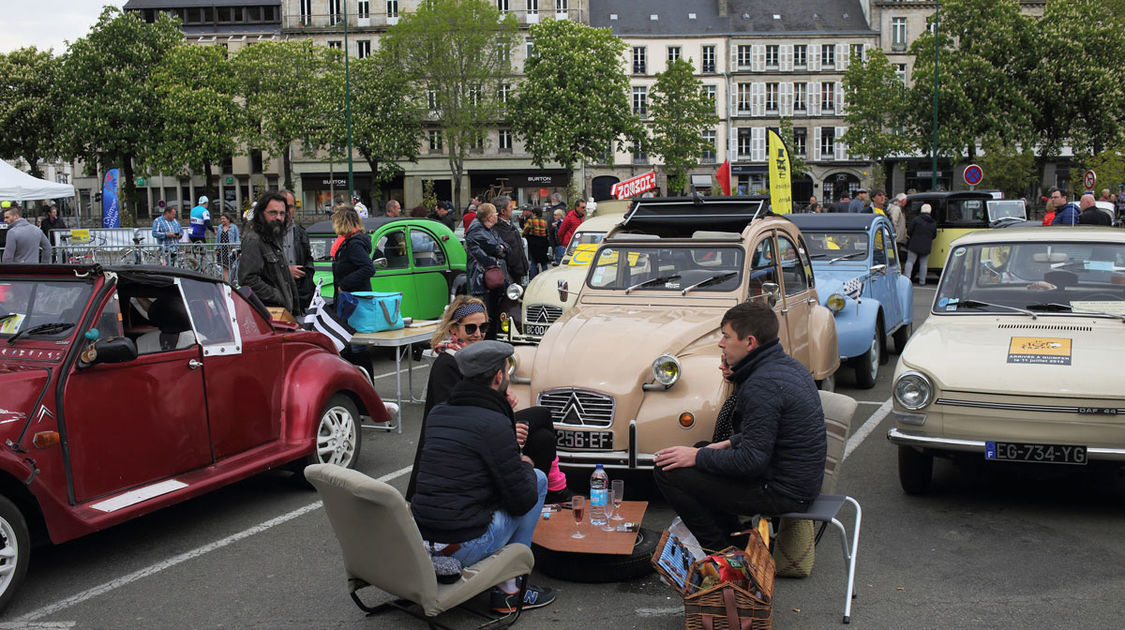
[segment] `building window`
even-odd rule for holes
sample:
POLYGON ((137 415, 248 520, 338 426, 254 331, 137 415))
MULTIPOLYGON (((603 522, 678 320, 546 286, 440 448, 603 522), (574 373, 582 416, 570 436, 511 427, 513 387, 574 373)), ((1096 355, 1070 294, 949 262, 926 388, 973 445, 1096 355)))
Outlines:
POLYGON ((365 19, 370 17, 370 0, 358 0, 357 7, 357 17, 365 19))
POLYGON ((399 4, 398 0, 387 0, 386 4, 386 8, 387 18, 399 18, 399 4))
POLYGON ((569 11, 568 6, 568 0, 555 0, 555 9, 556 13, 568 14, 569 11))
POLYGON ((807 155, 807 128, 801 127, 793 128, 793 151, 796 156, 803 157, 807 155))
POLYGON ((426 89, 427 105, 429 112, 436 112, 438 109, 437 94, 435 90, 431 89, 426 89))
POLYGON ((504 66, 510 66, 511 60, 511 49, 507 47, 501 47, 498 52, 499 58, 500 63, 504 66))
POLYGON ((427 132, 430 153, 439 153, 443 151, 442 134, 440 130, 436 129, 432 129, 427 132))
POLYGON ((498 132, 498 150, 501 152, 512 152, 512 137, 510 129, 502 128, 498 132))
POLYGON ((713 130, 706 130, 702 132, 702 137, 704 141, 709 143, 709 147, 702 152, 701 159, 701 163, 715 163, 717 154, 716 145, 717 133, 713 130))
POLYGON ((475 85, 467 88, 467 94, 469 102, 472 106, 477 107, 480 105, 480 93, 481 89, 479 85, 475 85))
POLYGON ((752 84, 748 83, 738 83, 737 104, 737 112, 742 113, 747 113, 751 111, 752 95, 752 84))
POLYGON ((472 143, 470 147, 470 151, 478 153, 483 152, 484 147, 485 143, 485 138, 484 133, 478 133, 474 138, 472 143))
POLYGON ((715 108, 717 109, 717 87, 714 85, 704 85, 701 89, 704 96, 709 99, 715 108))
POLYGON ((896 17, 892 19, 892 50, 904 50, 907 48, 906 35, 907 32, 906 27, 907 25, 905 17, 896 17))
POLYGON ((647 87, 643 86, 635 86, 633 89, 633 112, 634 114, 642 117, 647 115, 647 87))
POLYGON ((341 23, 343 19, 343 0, 329 0, 329 25, 335 25, 341 23))
POLYGON ((667 50, 667 59, 668 63, 675 62, 681 58, 681 46, 669 46, 667 50))
POLYGON ((833 82, 823 82, 821 85, 821 111, 826 114, 834 111, 835 105, 834 106, 835 87, 833 82))
POLYGON ((766 56, 765 61, 767 67, 777 67, 779 64, 779 45, 766 45, 765 52, 766 56))
POLYGON ((328 47, 333 49, 342 50, 342 40, 331 40, 327 42, 328 47))
POLYGON ((535 58, 534 38, 527 38, 526 41, 525 54, 527 59, 535 58))
POLYGON ((832 127, 825 127, 821 129, 821 141, 820 152, 823 159, 832 159, 835 152, 835 129, 832 127))
POLYGON ((299 0, 299 20, 301 25, 308 26, 311 24, 311 14, 312 16, 311 6, 312 0, 299 0))
POLYGON ((503 104, 507 104, 511 93, 511 85, 506 83, 500 85, 497 95, 499 102, 503 104))
POLYGON ((371 52, 371 40, 358 40, 357 43, 357 58, 362 59, 370 56, 371 52))
POLYGON ((497 10, 502 14, 507 14, 509 10, 509 0, 496 0, 497 10))
POLYGON ((752 65, 752 45, 738 45, 737 50, 737 65, 740 67, 748 67, 752 65))
POLYGON ((831 69, 835 67, 835 44, 825 44, 821 46, 821 67, 825 69, 831 69))
POLYGON ((712 73, 716 71, 716 67, 715 46, 711 45, 702 46, 702 57, 701 72, 706 73, 712 73))
POLYGON ((749 128, 739 128, 737 131, 737 145, 738 159, 750 159, 752 148, 752 130, 749 128))
POLYGON ((794 45, 794 67, 807 67, 808 45, 794 45))
POLYGON ((906 85, 907 79, 907 64, 896 64, 895 74, 899 81, 904 85, 906 85))
POLYGON ((778 99, 779 83, 766 83, 765 105, 766 111, 775 112, 778 110, 778 99))
POLYGON ((793 107, 794 111, 800 111, 802 112, 807 110, 807 84, 803 82, 796 82, 794 86, 793 107))
POLYGON ((539 4, 538 0, 527 0, 527 15, 539 15, 539 4))
POLYGON ((647 164, 649 160, 647 153, 647 148, 645 145, 644 139, 639 139, 634 142, 632 149, 633 157, 633 164, 647 164))
POLYGON ((633 74, 646 74, 647 70, 647 55, 645 47, 633 47, 632 51, 633 59, 633 74))
POLYGON ((864 56, 864 48, 863 44, 851 44, 851 58, 854 62, 854 60, 865 61, 864 56))

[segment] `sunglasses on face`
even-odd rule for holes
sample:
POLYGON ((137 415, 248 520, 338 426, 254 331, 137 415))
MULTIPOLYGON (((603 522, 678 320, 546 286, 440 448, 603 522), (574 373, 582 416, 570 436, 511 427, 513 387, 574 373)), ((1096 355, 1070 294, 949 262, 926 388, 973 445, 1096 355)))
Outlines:
MULTIPOLYGON (((478 329, 478 324, 461 324, 462 327, 466 335, 473 335, 477 333, 478 329)), ((488 321, 483 323, 479 324, 479 330, 481 334, 486 334, 489 326, 488 321)))

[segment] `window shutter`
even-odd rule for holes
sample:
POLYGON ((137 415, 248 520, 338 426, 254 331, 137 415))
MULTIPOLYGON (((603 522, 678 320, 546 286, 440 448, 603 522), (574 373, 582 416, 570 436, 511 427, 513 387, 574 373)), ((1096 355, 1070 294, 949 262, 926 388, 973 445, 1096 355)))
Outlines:
POLYGON ((751 115, 756 116, 760 116, 764 115, 765 84, 761 82, 756 82, 752 84, 752 92, 751 115))
POLYGON ((842 84, 841 82, 837 81, 834 86, 835 92, 835 115, 842 115, 845 109, 844 102, 844 94, 842 84))
POLYGON ((738 45, 731 43, 730 46, 730 68, 734 69, 738 68, 738 45))
POLYGON ((848 67, 850 62, 850 48, 848 44, 844 43, 837 43, 835 47, 836 51, 837 68, 845 71, 848 67))
POLYGON ((792 44, 786 44, 780 46, 780 70, 783 71, 789 72, 793 71, 794 65, 794 49, 792 44))
POLYGON ((733 88, 728 95, 729 105, 729 111, 731 116, 735 116, 739 115, 737 107, 737 97, 738 89, 736 84, 733 88))
POLYGON ((779 90, 780 94, 779 111, 779 115, 788 117, 792 116, 793 106, 793 83, 789 82, 780 83, 779 90))
POLYGON ((843 136, 846 131, 846 127, 835 127, 834 160, 842 161, 847 159, 847 154, 846 145, 843 140, 843 136))
POLYGON ((760 162, 766 160, 765 135, 765 128, 759 127, 755 127, 751 129, 751 161, 760 162))
POLYGON ((807 49, 807 66, 809 71, 819 71, 821 67, 821 48, 819 43, 809 43, 807 49))
POLYGON ((810 116, 819 116, 821 113, 821 85, 817 82, 809 82, 807 85, 807 105, 810 116))
POLYGON ((756 44, 752 46, 752 70, 756 72, 762 72, 765 68, 765 46, 761 44, 756 44))
POLYGON ((821 152, 821 127, 813 127, 813 157, 814 161, 819 161, 822 159, 821 152))

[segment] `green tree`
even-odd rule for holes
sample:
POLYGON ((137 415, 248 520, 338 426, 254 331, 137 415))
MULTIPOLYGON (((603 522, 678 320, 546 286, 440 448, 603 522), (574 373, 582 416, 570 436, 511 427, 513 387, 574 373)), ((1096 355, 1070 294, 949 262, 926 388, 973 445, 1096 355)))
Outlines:
POLYGON ((792 119, 788 117, 782 117, 779 121, 779 134, 789 151, 791 178, 794 180, 807 174, 809 169, 804 157, 795 153, 795 135, 793 129, 792 119))
POLYGON ((415 92, 430 106, 432 122, 440 129, 453 182, 455 204, 460 205, 464 161, 471 150, 482 148, 487 131, 503 117, 500 87, 510 80, 510 57, 517 40, 518 25, 514 14, 501 15, 494 4, 481 0, 423 0, 415 12, 404 14, 399 23, 389 28, 381 43, 391 57, 415 83, 415 92))
POLYGON ((381 51, 351 64, 352 86, 353 145, 370 166, 373 182, 388 182, 403 171, 399 161, 416 162, 419 144, 422 139, 424 110, 412 93, 410 78, 390 56, 381 51))
POLYGON ((235 97, 235 80, 233 67, 227 57, 225 49, 215 46, 202 46, 184 43, 170 50, 152 76, 153 93, 163 126, 153 130, 153 140, 142 157, 145 163, 161 173, 189 176, 194 173, 205 173, 207 193, 213 196, 217 193, 215 165, 234 155, 239 149, 238 139, 245 128, 243 112, 235 97))
POLYGON ((151 83, 152 75, 169 51, 183 40, 177 21, 162 13, 154 23, 148 25, 135 13, 123 13, 119 9, 107 5, 89 33, 71 44, 62 61, 52 100, 57 104, 57 138, 59 153, 67 159, 80 159, 105 169, 121 167, 124 196, 123 219, 129 220, 126 212, 135 206, 134 162, 152 141, 152 132, 163 125, 151 83))
POLYGON ((846 119, 847 129, 843 137, 850 153, 864 156, 881 164, 888 156, 909 152, 913 147, 909 136, 900 132, 907 112, 906 88, 896 76, 894 69, 883 52, 877 49, 872 49, 865 60, 853 57, 843 78, 847 107, 846 119))
POLYGON ((687 60, 679 59, 670 63, 665 71, 658 74, 650 96, 650 107, 652 134, 650 144, 652 152, 663 157, 669 192, 681 193, 686 187, 688 172, 699 164, 702 153, 707 150, 714 150, 713 142, 702 137, 704 131, 714 129, 720 120, 716 114, 714 101, 704 93, 702 83, 694 77, 694 66, 687 60))
POLYGON ((559 163, 570 173, 579 162, 599 160, 607 154, 612 159, 614 144, 636 133, 639 121, 632 115, 629 97, 629 81, 622 68, 622 60, 627 44, 608 29, 598 29, 567 20, 549 19, 531 27, 530 34, 534 39, 535 55, 525 62, 525 76, 509 106, 509 116, 513 129, 535 164, 541 167, 552 161, 559 163))
POLYGON ((1125 182, 1125 145, 1120 145, 1115 148, 1108 149, 1098 154, 1081 159, 1081 168, 1076 170, 1080 172, 1090 169, 1095 171, 1098 182, 1096 186, 1097 191, 1108 188, 1112 191, 1117 191, 1125 182))
POLYGON ((14 160, 21 157, 30 164, 30 174, 36 177, 43 177, 39 165, 40 159, 54 156, 54 142, 56 115, 56 106, 51 97, 56 81, 59 62, 50 52, 28 47, 0 55, 0 159, 14 160))
POLYGON ((985 188, 1002 190, 1007 198, 1035 197, 1039 179, 1035 163, 1035 153, 1029 149, 1021 151, 1011 146, 987 147, 982 154, 976 158, 976 162, 983 170, 985 175, 982 184, 985 188))
POLYGON ((280 156, 285 186, 293 188, 292 165, 289 152, 292 144, 298 142, 305 151, 311 153, 332 143, 342 121, 344 107, 343 96, 342 66, 339 62, 340 51, 316 45, 310 40, 293 40, 280 42, 263 42, 241 49, 232 60, 239 90, 247 116, 247 122, 242 139, 251 147, 267 149, 272 156, 280 156))

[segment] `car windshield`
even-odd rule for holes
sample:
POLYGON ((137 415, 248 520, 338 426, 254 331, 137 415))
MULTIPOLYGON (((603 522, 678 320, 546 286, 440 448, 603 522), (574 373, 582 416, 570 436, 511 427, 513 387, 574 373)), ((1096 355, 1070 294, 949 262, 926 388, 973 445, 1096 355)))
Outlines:
POLYGON ((1125 315, 1125 244, 1074 242, 1010 242, 960 246, 953 249, 946 266, 933 308, 935 313, 995 313, 999 312, 1096 314, 1125 315))
POLYGON ((637 291, 680 291, 693 286, 692 292, 727 292, 741 286, 741 271, 743 267, 744 251, 739 247, 705 246, 636 246, 627 245, 619 247, 604 247, 598 251, 588 282, 590 288, 637 291))
POLYGON ((861 232, 818 232, 804 231, 805 239, 810 251, 810 257, 815 261, 854 260, 861 260, 866 257, 868 249, 868 234, 861 232))
POLYGON ((334 236, 318 236, 310 235, 309 238, 311 250, 314 262, 331 262, 331 247, 336 237, 334 236))
POLYGON ((1025 204, 1023 200, 1018 199, 1014 200, 993 200, 987 201, 987 207, 990 222, 995 222, 1004 219, 1011 219, 1026 220, 1025 204))
POLYGON ((41 337, 55 339, 67 336, 78 322, 92 294, 92 283, 80 280, 60 280, 44 281, 35 277, 7 278, 0 277, 0 337, 10 337, 20 332, 24 333, 23 337, 41 337), (43 329, 42 333, 32 331, 37 328, 43 329), (58 324, 53 326, 42 326, 45 324, 58 324))
POLYGON ((589 231, 585 232, 578 232, 572 237, 564 256, 571 258, 570 264, 588 265, 592 260, 598 244, 605 238, 606 232, 600 232, 589 231), (580 251, 581 255, 575 256, 580 251))

